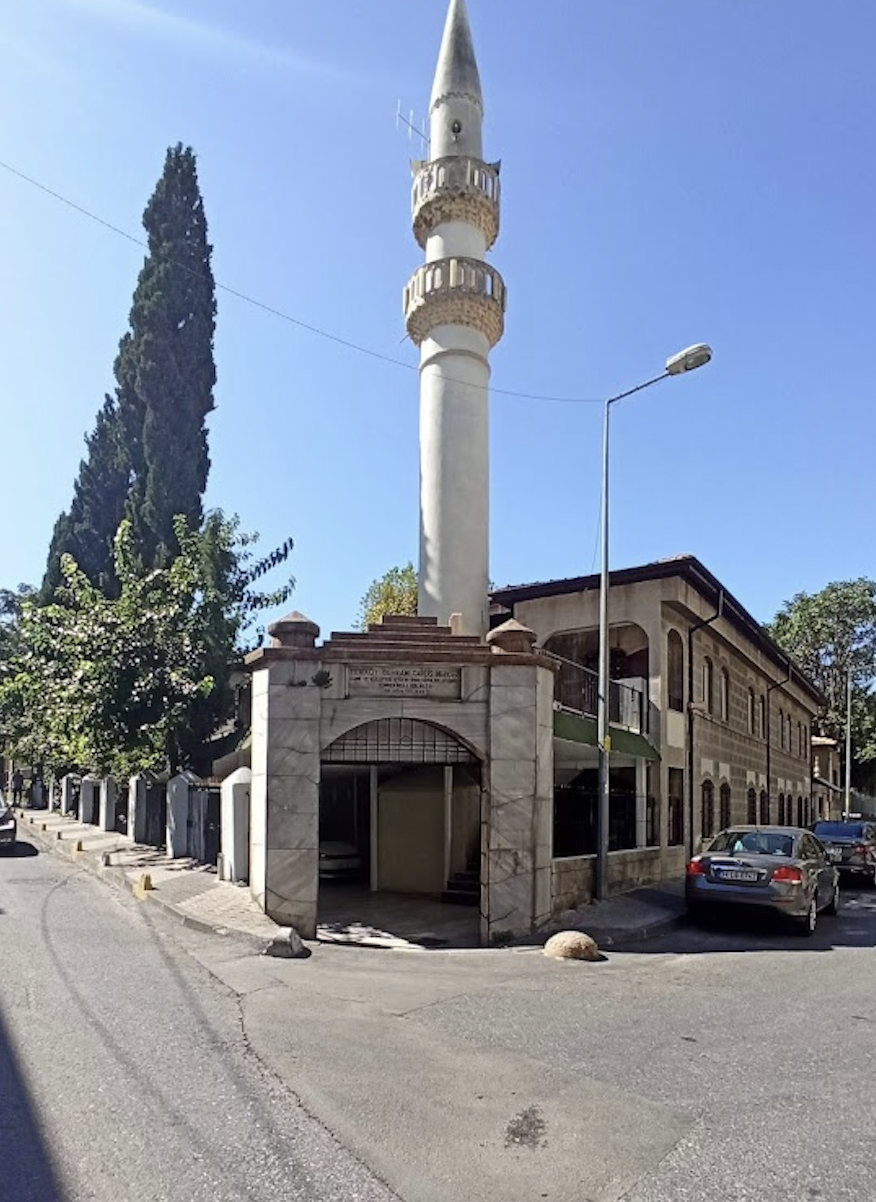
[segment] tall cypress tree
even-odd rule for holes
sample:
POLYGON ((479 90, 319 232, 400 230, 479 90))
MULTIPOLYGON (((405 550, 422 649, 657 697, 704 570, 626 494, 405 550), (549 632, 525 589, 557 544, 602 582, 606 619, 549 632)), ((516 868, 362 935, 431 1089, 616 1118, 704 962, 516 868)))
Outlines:
POLYGON ((119 524, 124 516, 130 481, 129 461, 117 405, 108 395, 97 417, 94 431, 86 439, 89 454, 81 463, 69 513, 62 514, 56 523, 48 558, 47 568, 41 591, 41 600, 48 601, 61 583, 60 558, 63 553, 71 553, 92 582, 110 597, 116 593, 115 571, 113 564, 113 540, 119 524))
POLYGON ((148 237, 148 251, 133 298, 129 331, 122 337, 114 369, 117 384, 115 398, 107 398, 88 443, 88 455, 80 467, 70 511, 57 519, 41 595, 50 597, 60 581, 60 555, 71 552, 93 583, 112 596, 117 589, 112 553, 113 540, 122 516, 131 518, 137 550, 144 567, 165 563, 179 550, 173 527, 174 515, 183 515, 190 529, 200 525, 209 464, 205 419, 214 407, 215 368, 213 355, 216 303, 206 222, 193 151, 178 144, 167 152, 163 172, 142 218, 148 237))

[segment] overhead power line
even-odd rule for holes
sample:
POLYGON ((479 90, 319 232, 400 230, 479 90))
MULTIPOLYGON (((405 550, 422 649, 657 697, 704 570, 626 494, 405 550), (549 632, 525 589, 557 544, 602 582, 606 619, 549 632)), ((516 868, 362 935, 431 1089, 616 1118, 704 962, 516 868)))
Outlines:
MULTIPOLYGON (((347 339, 326 329, 307 322, 226 284, 216 281, 215 285, 218 290, 272 316, 351 351, 405 370, 419 372, 418 366, 347 339)), ((109 221, 12 165, 0 159, 0 168, 93 222, 142 249, 148 250, 148 242, 109 221)), ((466 383, 468 387, 481 388, 492 393, 518 399, 561 404, 603 404, 602 399, 552 396, 473 384, 467 381, 454 381, 450 382, 466 383)), ((177 267, 194 275, 200 275, 185 263, 174 261, 177 267)))

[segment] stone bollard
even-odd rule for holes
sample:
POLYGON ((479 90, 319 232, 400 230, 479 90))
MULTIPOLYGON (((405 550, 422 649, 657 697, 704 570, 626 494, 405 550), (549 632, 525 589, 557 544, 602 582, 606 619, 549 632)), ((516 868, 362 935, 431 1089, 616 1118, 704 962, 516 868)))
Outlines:
POLYGON ((190 802, 189 793, 191 785, 197 782, 197 778, 191 773, 181 773, 168 782, 167 791, 167 852, 170 858, 182 858, 190 855, 188 826, 190 814, 190 802))
POLYGON ((147 781, 143 775, 134 775, 129 779, 128 804, 128 814, 127 835, 135 843, 142 844, 146 843, 147 825, 146 796, 147 781))
POLYGON ((221 783, 221 849, 218 868, 220 880, 235 882, 249 882, 249 848, 251 769, 242 766, 221 783))
POLYGON ((111 778, 105 778, 100 781, 99 790, 99 803, 98 826, 101 831, 108 832, 115 832, 115 809, 118 791, 117 783, 111 778))

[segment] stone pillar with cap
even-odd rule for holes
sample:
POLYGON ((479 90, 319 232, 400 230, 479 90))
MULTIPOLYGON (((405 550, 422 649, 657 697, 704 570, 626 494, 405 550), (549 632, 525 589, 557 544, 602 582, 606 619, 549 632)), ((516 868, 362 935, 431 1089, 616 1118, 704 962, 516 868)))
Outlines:
POLYGON ((490 670, 488 795, 490 799, 482 841, 481 886, 484 942, 491 943, 509 936, 526 934, 549 919, 551 908, 551 855, 554 775, 553 734, 554 661, 533 656, 536 634, 512 618, 489 633, 486 640, 496 660, 490 670))
POLYGON ((252 765, 249 857, 250 892, 265 912, 280 924, 294 927, 303 938, 315 938, 318 884, 320 764, 319 720, 323 692, 319 682, 319 654, 315 646, 320 628, 297 610, 267 627, 271 644, 246 658, 252 674, 252 765))

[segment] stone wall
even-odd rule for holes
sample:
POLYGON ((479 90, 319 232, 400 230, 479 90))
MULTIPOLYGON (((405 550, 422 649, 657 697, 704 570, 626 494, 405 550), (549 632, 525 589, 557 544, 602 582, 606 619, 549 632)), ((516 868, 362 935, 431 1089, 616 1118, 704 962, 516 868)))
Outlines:
MULTIPOLYGON (((684 872, 686 857, 684 849, 680 847, 661 852, 659 848, 622 851, 608 853, 608 886, 610 894, 618 894, 640 887, 680 877, 684 872)), ((554 915, 592 902, 595 887, 596 857, 592 855, 552 860, 551 867, 551 910, 554 915)))

